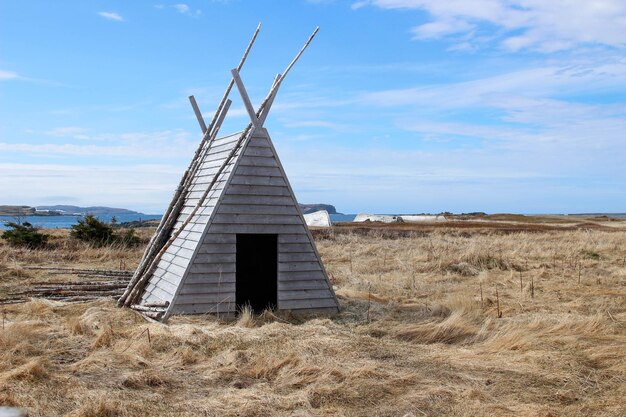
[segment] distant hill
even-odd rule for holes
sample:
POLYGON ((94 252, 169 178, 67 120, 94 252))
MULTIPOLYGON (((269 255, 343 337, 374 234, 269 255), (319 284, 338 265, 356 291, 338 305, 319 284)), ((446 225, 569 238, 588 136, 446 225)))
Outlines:
POLYGON ((300 207, 304 215, 305 214, 311 213, 322 210, 326 210, 329 214, 337 214, 336 209, 333 205, 323 204, 299 204, 300 207))
POLYGON ((47 216, 70 215, 82 215, 91 214, 97 216, 107 215, 111 216, 127 214, 143 214, 138 212, 126 209, 100 206, 82 207, 70 205, 36 206, 38 207, 11 205, 0 205, 0 216, 47 216))
MULTIPOLYGON (((83 207, 71 205, 61 205, 39 206, 34 207, 24 206, 0 205, 0 216, 44 216, 67 215, 82 215, 91 214, 97 216, 112 216, 128 214, 144 214, 138 212, 126 209, 101 206, 97 206, 83 207)), ((326 210, 330 214, 337 214, 335 206, 327 204, 298 204, 304 214, 306 214, 321 210, 326 210)))
POLYGON ((99 206, 82 207, 70 205, 54 205, 52 206, 38 206, 34 208, 38 211, 47 211, 56 212, 63 215, 79 214, 80 215, 91 214, 96 216, 101 215, 109 215, 132 214, 143 214, 128 209, 99 206))
POLYGON ((0 205, 0 216, 24 216, 33 215, 35 211, 34 207, 26 206, 18 206, 4 205, 0 205))

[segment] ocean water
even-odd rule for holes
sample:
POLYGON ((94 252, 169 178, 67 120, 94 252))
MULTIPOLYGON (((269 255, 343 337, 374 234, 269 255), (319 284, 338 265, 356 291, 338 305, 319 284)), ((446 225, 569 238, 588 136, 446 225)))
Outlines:
POLYGON ((587 213, 583 214, 568 214, 568 216, 579 216, 588 217, 601 216, 605 216, 617 218, 626 218, 626 213, 587 213))
POLYGON ((331 221, 334 222, 352 222, 356 216, 356 214, 342 214, 338 213, 340 214, 330 214, 331 221))
MULTIPOLYGON (((82 216, 28 216, 20 218, 22 222, 28 221, 36 227, 45 228, 69 228, 77 223, 82 216)), ((160 219, 162 215, 130 214, 115 216, 118 223, 141 220, 147 220, 160 219)), ((352 222, 357 214, 330 214, 331 222, 352 222)), ((606 215, 612 217, 626 218, 626 213, 594 213, 590 214, 572 214, 569 216, 597 216, 606 215)), ((15 222, 17 218, 10 216, 0 216, 0 230, 6 229, 5 222, 15 222)), ((98 216, 99 219, 109 223, 113 216, 98 216)))
MULTIPOLYGON (((84 216, 26 216, 19 219, 23 222, 30 222, 33 226, 43 228, 69 228, 77 223, 84 216)), ((107 222, 111 221, 112 217, 116 218, 118 223, 141 220, 161 219, 161 215, 131 214, 122 214, 113 216, 109 215, 96 216, 101 220, 107 222)), ((12 216, 0 216, 0 230, 6 229, 5 222, 15 222, 16 218, 12 216)))

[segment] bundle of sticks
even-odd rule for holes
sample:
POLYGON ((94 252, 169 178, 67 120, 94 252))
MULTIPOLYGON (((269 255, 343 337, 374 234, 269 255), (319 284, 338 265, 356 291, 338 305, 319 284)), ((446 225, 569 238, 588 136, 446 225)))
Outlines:
POLYGON ((119 298, 130 281, 133 271, 119 270, 107 270, 52 267, 27 266, 20 269, 45 271, 50 275, 74 275, 83 280, 75 280, 59 282, 41 281, 31 282, 29 288, 17 291, 8 292, 5 297, 0 298, 0 304, 10 304, 26 302, 31 298, 43 298, 62 301, 87 301, 105 297, 119 298))

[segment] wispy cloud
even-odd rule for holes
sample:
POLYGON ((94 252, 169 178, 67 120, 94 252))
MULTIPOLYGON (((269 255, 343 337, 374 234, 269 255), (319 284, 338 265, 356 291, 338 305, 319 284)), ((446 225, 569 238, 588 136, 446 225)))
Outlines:
POLYGON ((197 144, 196 140, 192 139, 189 132, 182 130, 170 130, 147 132, 110 133, 101 133, 93 135, 86 135, 87 130, 76 127, 63 127, 42 132, 46 135, 69 139, 80 139, 85 141, 79 144, 73 143, 36 143, 28 142, 18 143, 6 141, 0 143, 0 152, 6 154, 10 152, 16 154, 52 157, 72 156, 111 157, 122 157, 130 160, 160 158, 166 155, 170 157, 185 157, 191 155, 197 144))
POLYGON ((582 58, 578 61, 568 59, 560 63, 553 60, 549 65, 539 65, 467 81, 437 85, 428 85, 404 89, 388 90, 364 94, 360 97, 371 105, 396 106, 411 104, 434 105, 449 107, 458 107, 484 105, 490 105, 497 100, 505 102, 505 98, 510 99, 516 95, 526 97, 543 97, 591 91, 599 92, 620 89, 626 84, 626 59, 619 56, 606 56, 604 60, 598 57, 595 61, 588 61, 582 58))
POLYGON ((453 0, 449 1, 431 0, 366 0, 353 3, 355 9, 370 5, 385 9, 421 10, 427 12, 431 17, 432 21, 413 27, 412 32, 416 39, 431 39, 446 38, 463 48, 494 41, 503 48, 510 51, 529 49, 547 52, 571 49, 581 45, 601 45, 621 48, 626 46, 626 3, 621 0, 593 0, 580 2, 571 0, 453 0))
POLYGON ((14 71, 2 70, 0 68, 0 82, 5 81, 18 81, 34 83, 48 86, 57 87, 73 87, 68 84, 50 80, 38 78, 28 77, 14 71))
POLYGON ((44 132, 47 135, 57 137, 69 137, 77 139, 89 139, 89 136, 87 134, 87 130, 80 127, 70 126, 68 127, 62 127, 54 128, 44 132))
POLYGON ((114 12, 100 11, 102 12, 98 12, 98 15, 108 20, 119 21, 124 21, 124 18, 120 15, 118 13, 114 12))
POLYGON ((160 9, 172 9, 183 15, 194 17, 200 16, 203 12, 199 9, 194 9, 187 4, 183 3, 179 3, 171 5, 158 4, 153 7, 160 9))
POLYGON ((17 73, 12 71, 0 70, 0 81, 5 80, 12 80, 21 79, 22 77, 17 73))

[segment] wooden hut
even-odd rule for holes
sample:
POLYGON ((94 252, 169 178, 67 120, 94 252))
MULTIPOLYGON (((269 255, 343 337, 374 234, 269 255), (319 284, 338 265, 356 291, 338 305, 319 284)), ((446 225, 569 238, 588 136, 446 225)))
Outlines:
POLYGON ((268 132, 263 126, 281 82, 314 36, 317 29, 282 75, 277 76, 268 95, 258 110, 254 110, 239 75, 239 71, 258 32, 258 28, 238 68, 231 71, 233 77, 213 120, 207 128, 194 99, 190 99, 204 135, 195 157, 183 177, 172 202, 119 304, 132 307, 155 319, 166 320, 171 314, 234 314, 247 304, 255 311, 272 308, 297 312, 337 312, 339 305, 318 252, 268 132), (237 86, 250 118, 249 126, 240 132, 218 138, 217 134, 231 102, 228 97, 233 84, 237 86))

